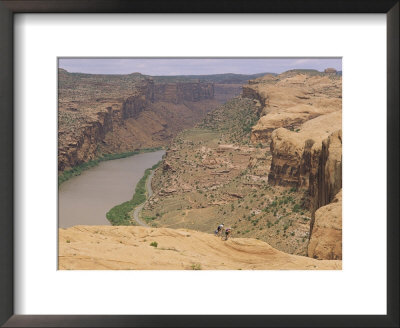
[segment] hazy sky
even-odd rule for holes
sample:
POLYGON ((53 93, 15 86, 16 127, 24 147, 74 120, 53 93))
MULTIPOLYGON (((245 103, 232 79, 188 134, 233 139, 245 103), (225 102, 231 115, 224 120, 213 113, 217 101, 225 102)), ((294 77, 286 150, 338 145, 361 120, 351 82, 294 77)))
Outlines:
POLYGON ((75 72, 99 74, 127 74, 137 72, 148 75, 200 75, 226 73, 252 74, 266 72, 280 73, 292 69, 299 68, 316 69, 320 71, 330 67, 340 70, 342 69, 342 58, 255 58, 251 59, 247 58, 242 59, 238 58, 222 59, 218 58, 189 58, 185 59, 171 58, 172 59, 163 58, 145 59, 135 58, 59 58, 59 67, 65 69, 70 72, 75 72))

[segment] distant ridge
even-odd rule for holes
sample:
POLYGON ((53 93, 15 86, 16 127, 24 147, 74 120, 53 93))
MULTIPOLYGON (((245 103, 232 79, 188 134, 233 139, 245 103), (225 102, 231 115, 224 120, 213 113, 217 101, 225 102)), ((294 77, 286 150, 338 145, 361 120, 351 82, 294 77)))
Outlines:
POLYGON ((200 82, 206 82, 225 83, 229 84, 234 83, 240 84, 245 83, 249 80, 257 78, 268 74, 277 75, 276 73, 262 72, 264 73, 248 74, 239 74, 231 73, 217 74, 195 75, 174 75, 168 76, 164 75, 156 76, 152 76, 154 80, 158 82, 181 81, 189 81, 196 80, 200 82))
POLYGON ((69 72, 62 68, 58 68, 59 73, 66 73, 71 74, 82 77, 88 76, 96 77, 94 76, 104 77, 108 76, 111 77, 115 76, 122 77, 126 76, 127 77, 141 76, 153 79, 156 82, 166 83, 171 82, 210 82, 226 84, 245 84, 249 80, 257 78, 268 74, 277 75, 277 73, 270 73, 266 72, 253 74, 240 74, 230 73, 216 74, 194 75, 149 75, 143 74, 139 72, 134 72, 126 74, 97 74, 89 73, 73 72, 69 72))

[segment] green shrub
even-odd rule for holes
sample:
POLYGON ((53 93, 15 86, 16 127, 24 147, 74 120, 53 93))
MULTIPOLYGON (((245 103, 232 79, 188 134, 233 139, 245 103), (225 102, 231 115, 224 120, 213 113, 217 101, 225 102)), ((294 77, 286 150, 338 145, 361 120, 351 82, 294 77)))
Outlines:
POLYGON ((135 189, 135 193, 132 199, 116 206, 115 206, 106 213, 106 217, 112 225, 131 225, 131 218, 129 214, 135 207, 145 202, 146 200, 146 190, 145 186, 147 178, 150 174, 151 170, 153 170, 162 162, 160 161, 151 168, 146 170, 143 176, 139 181, 135 189))
POLYGON ((157 248, 158 244, 158 243, 154 241, 150 243, 150 246, 152 246, 156 248, 157 248))
POLYGON ((298 204, 295 204, 293 207, 292 212, 296 212, 294 213, 300 212, 301 208, 302 207, 298 204))
POLYGON ((192 270, 201 270, 202 268, 200 263, 196 263, 191 265, 192 270))
POLYGON ((156 217, 154 216, 152 217, 145 217, 144 220, 148 223, 156 219, 156 217))

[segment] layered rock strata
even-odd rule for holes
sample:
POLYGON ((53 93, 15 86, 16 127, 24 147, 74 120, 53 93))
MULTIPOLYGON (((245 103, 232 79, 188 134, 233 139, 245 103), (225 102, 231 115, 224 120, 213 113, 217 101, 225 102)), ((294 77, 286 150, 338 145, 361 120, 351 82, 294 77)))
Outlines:
POLYGON ((252 129, 252 142, 264 142, 269 139, 273 131, 277 128, 282 127, 291 130, 295 130, 303 123, 318 116, 341 110, 341 80, 340 76, 322 73, 316 71, 306 72, 294 70, 286 72, 277 76, 269 75, 250 81, 249 84, 243 87, 243 97, 251 98, 260 103, 261 118, 252 129))
POLYGON ((192 125, 204 116, 207 112, 218 105, 218 101, 214 99, 214 84, 202 82, 156 83, 151 79, 138 73, 126 75, 96 75, 72 73, 59 69, 59 124, 58 170, 62 171, 95 158, 101 153, 106 153, 131 151, 137 148, 156 147, 166 145, 171 138, 179 131, 192 125))
MULTIPOLYGON (((268 183, 272 185, 287 186, 307 190, 309 196, 303 205, 311 210, 309 255, 314 257, 328 259, 341 258, 341 232, 334 234, 329 232, 335 242, 335 247, 316 246, 324 231, 321 227, 321 221, 327 223, 321 217, 328 212, 322 208, 331 203, 342 187, 342 166, 341 93, 341 76, 331 71, 323 73, 312 71, 304 72, 290 71, 277 76, 270 75, 251 81, 243 89, 243 95, 252 99, 260 105, 261 117, 257 123, 252 129, 252 142, 270 142, 272 158, 270 170, 268 176, 268 183), (320 247, 330 249, 322 251, 320 247)), ((334 206, 340 213, 340 230, 341 228, 341 199, 334 206)), ((337 230, 339 219, 333 219, 332 224, 337 230)), ((338 213, 335 218, 339 217, 338 213)))

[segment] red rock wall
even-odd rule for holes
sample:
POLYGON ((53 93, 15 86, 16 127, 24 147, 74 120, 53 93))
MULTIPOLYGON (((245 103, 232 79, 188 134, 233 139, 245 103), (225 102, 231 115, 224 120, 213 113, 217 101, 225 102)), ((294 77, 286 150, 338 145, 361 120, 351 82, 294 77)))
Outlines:
MULTIPOLYGON (((77 134, 78 136, 65 147, 58 150, 58 170, 62 171, 90 160, 96 158, 96 152, 99 144, 103 142, 106 134, 119 126, 123 126, 128 119, 136 119, 150 104, 158 101, 171 102, 175 104, 181 103, 184 101, 196 102, 205 99, 213 99, 214 95, 214 85, 211 83, 186 83, 154 84, 153 80, 148 80, 136 90, 134 90, 132 96, 125 99, 121 105, 116 104, 111 107, 97 113, 97 120, 90 121, 85 124, 77 134)), ((59 138, 63 138, 63 134, 59 133, 59 138)))
POLYGON ((214 99, 214 83, 202 83, 190 82, 188 83, 174 83, 156 84, 154 88, 154 101, 170 102, 175 104, 179 104, 185 101, 200 101, 204 99, 214 99))
MULTIPOLYGON (((105 134, 113 130, 111 107, 105 112, 98 112, 98 120, 90 123, 82 128, 79 134, 79 138, 75 141, 71 142, 66 149, 58 149, 58 170, 62 171, 66 168, 72 167, 95 158, 98 143, 105 138, 105 134)), ((59 138, 63 136, 59 136, 59 138)))

